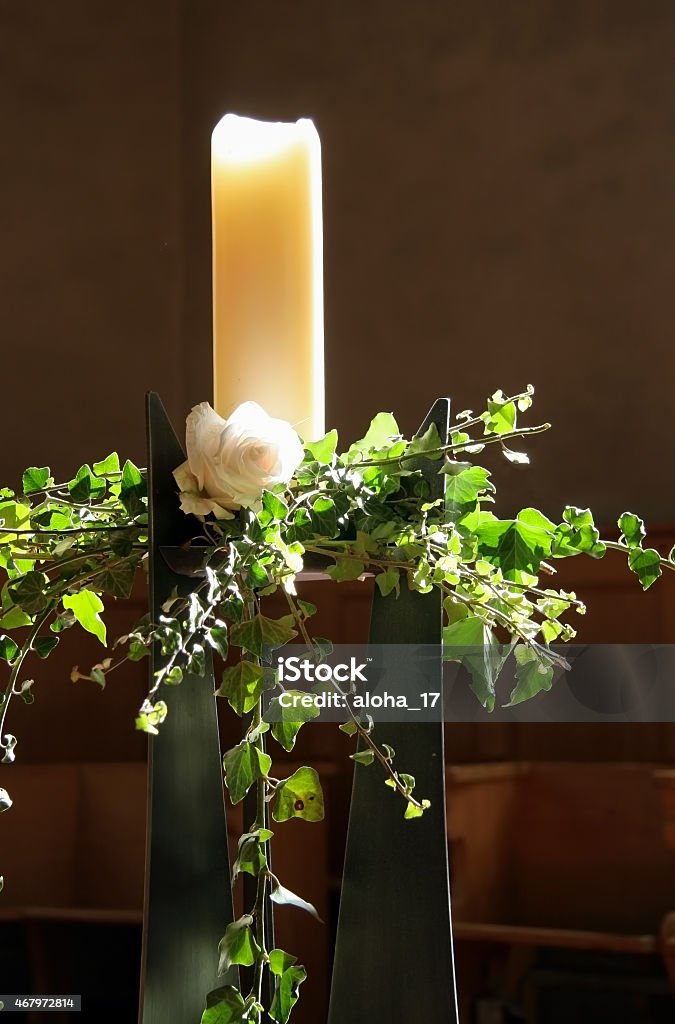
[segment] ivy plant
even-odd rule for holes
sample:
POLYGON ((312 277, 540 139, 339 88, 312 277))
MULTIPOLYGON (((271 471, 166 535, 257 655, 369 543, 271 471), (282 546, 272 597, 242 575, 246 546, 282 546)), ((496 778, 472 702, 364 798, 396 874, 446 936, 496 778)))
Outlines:
MULTIPOLYGON (((232 879, 248 874, 256 879, 255 902, 226 929, 215 956, 223 976, 233 965, 251 968, 248 990, 225 984, 208 995, 201 1024, 270 1020, 287 1024, 306 973, 293 954, 267 947, 264 922, 267 899, 316 915, 316 910, 271 873, 269 849, 276 827, 295 817, 311 823, 324 817, 323 796, 316 769, 305 765, 286 778, 276 778, 267 743, 292 751, 300 729, 317 714, 313 709, 294 710, 293 716, 265 716, 263 698, 276 702, 283 686, 262 655, 297 639, 320 661, 330 650, 330 641, 315 635, 311 622, 317 609, 298 595, 295 582, 307 559, 320 560, 327 575, 339 584, 372 572, 381 595, 394 603, 403 587, 422 594, 441 591, 445 616, 443 639, 447 656, 466 665, 476 697, 488 711, 496 707, 498 677, 508 655, 515 660, 515 682, 508 703, 525 702, 551 687, 555 664, 565 663, 558 647, 576 635, 571 618, 586 611, 577 594, 552 586, 556 560, 584 555, 599 559, 609 551, 620 551, 645 590, 667 569, 675 569, 674 552, 665 555, 647 545, 640 517, 627 511, 618 518, 619 539, 602 539, 590 510, 567 506, 557 523, 533 507, 500 519, 490 470, 475 460, 493 450, 517 465, 529 462, 520 446, 527 436, 548 429, 548 424, 521 427, 519 418, 531 407, 533 388, 511 396, 495 391, 481 413, 459 412, 447 439, 433 425, 415 439, 404 439, 391 413, 378 413, 364 436, 340 453, 336 430, 308 445, 291 481, 263 490, 253 507, 241 507, 226 518, 194 517, 194 546, 201 560, 201 573, 189 595, 171 594, 155 622, 146 614, 127 635, 109 639, 104 618, 106 601, 126 598, 148 557, 148 516, 145 472, 115 455, 82 468, 67 482, 55 483, 48 467, 27 468, 19 490, 0 489, 0 566, 4 574, 0 607, 0 658, 7 663, 7 680, 0 702, 0 741, 4 763, 14 761, 17 740, 5 727, 12 700, 34 703, 34 682, 27 674, 29 660, 48 658, 65 630, 77 625, 97 637, 105 651, 99 662, 84 671, 74 667, 71 678, 106 686, 109 675, 127 660, 142 660, 155 644, 163 657, 136 718, 136 728, 156 735, 171 706, 170 690, 188 674, 203 674, 208 648, 224 659, 217 694, 244 723, 241 741, 223 755, 224 783, 235 805, 254 788, 256 813, 239 839, 232 879), (445 476, 445 498, 433 498, 419 462, 445 476), (278 591, 284 596, 285 614, 269 615, 264 598, 278 591), (274 980, 274 999, 266 1006, 264 978, 274 980)), ((423 815, 430 802, 416 791, 414 778, 397 765, 395 751, 377 737, 371 721, 352 711, 340 729, 355 738, 357 770, 381 770, 385 784, 402 800, 402 813, 411 820, 423 815)), ((1 790, 0 811, 12 806, 10 795, 1 790)))

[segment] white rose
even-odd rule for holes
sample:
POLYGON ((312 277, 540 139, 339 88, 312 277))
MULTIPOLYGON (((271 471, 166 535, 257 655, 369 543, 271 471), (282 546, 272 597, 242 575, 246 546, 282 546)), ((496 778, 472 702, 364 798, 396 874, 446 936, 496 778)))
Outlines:
POLYGON ((220 416, 205 402, 194 407, 187 418, 186 429, 187 460, 173 472, 181 493, 181 509, 201 516, 212 512, 219 518, 232 518, 232 510, 242 507, 255 507, 264 489, 289 482, 303 458, 303 448, 298 436, 288 422, 270 417, 256 402, 247 402, 237 407, 227 421, 220 416))

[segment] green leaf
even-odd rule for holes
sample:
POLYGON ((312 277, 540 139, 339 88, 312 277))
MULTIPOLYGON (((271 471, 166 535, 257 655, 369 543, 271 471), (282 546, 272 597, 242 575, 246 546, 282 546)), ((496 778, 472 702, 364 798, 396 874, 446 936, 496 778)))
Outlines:
POLYGON ((358 764, 369 765, 373 763, 374 757, 373 750, 367 749, 365 750, 356 752, 350 755, 350 758, 358 764))
POLYGON ((36 639, 33 644, 34 649, 40 658, 44 659, 48 657, 52 650, 58 645, 59 641, 58 636, 44 636, 36 639))
POLYGON ((68 487, 69 492, 74 501, 81 502, 86 502, 100 497, 105 493, 106 487, 105 482, 95 477, 88 465, 83 465, 78 471, 74 479, 69 482, 68 487))
POLYGON ((11 607, 0 619, 0 628, 12 630, 32 623, 32 618, 28 615, 19 607, 11 607))
POLYGON ((238 853, 232 869, 232 880, 235 881, 239 874, 246 873, 254 877, 258 875, 261 870, 267 866, 267 862, 263 848, 258 840, 257 835, 249 834, 243 843, 240 841, 238 853))
POLYGON ((267 775, 272 762, 270 757, 265 754, 252 744, 244 740, 224 755, 223 762, 225 781, 233 804, 240 802, 257 779, 267 775))
POLYGON ((54 483, 49 467, 29 467, 23 474, 22 487, 24 495, 29 495, 42 490, 54 483))
POLYGON ((237 965, 246 966, 252 966, 261 951, 250 927, 253 922, 252 915, 246 914, 227 926, 225 933, 219 944, 219 956, 218 975, 221 976, 227 972, 231 966, 237 965))
POLYGON ((445 485, 445 495, 446 507, 449 513, 468 511, 470 506, 475 505, 479 495, 496 490, 490 481, 490 472, 483 468, 478 466, 460 469, 457 473, 457 465, 462 466, 466 464, 449 462, 444 465, 442 471, 447 477, 445 485))
MULTIPOLYGON (((286 707, 281 705, 279 698, 273 698, 264 716, 266 720, 271 722, 271 732, 275 739, 289 752, 294 747, 297 735, 302 725, 320 715, 320 710, 313 702, 310 706, 305 706, 299 703, 291 707, 286 707)), ((299 691, 285 691, 292 696, 302 697, 307 695, 299 691)))
POLYGON ((269 952, 269 968, 271 973, 279 977, 292 966, 297 963, 297 958, 279 948, 275 948, 269 952))
POLYGON ((495 708, 495 684, 505 660, 506 652, 497 641, 491 631, 482 620, 475 616, 470 616, 458 620, 443 629, 443 659, 459 661, 471 675, 471 688, 483 706, 490 712, 495 708))
POLYGON ((433 460, 437 460, 441 458, 442 454, 439 450, 443 445, 437 426, 432 422, 423 434, 415 436, 411 441, 406 451, 406 455, 411 455, 416 454, 423 455, 433 460))
POLYGON ((49 579, 45 574, 37 571, 29 571, 16 582, 9 586, 9 594, 13 601, 27 614, 34 615, 43 611, 48 605, 48 597, 45 591, 49 584, 49 579))
POLYGON ((521 573, 536 575, 543 559, 550 554, 552 539, 547 531, 519 520, 497 520, 479 525, 475 532, 479 544, 480 554, 494 565, 500 568, 506 579, 519 581, 521 573))
POLYGON ((646 535, 644 523, 639 517, 629 512, 624 512, 619 518, 618 523, 621 533, 621 538, 626 544, 630 548, 640 547, 642 542, 646 535))
POLYGON ((13 802, 6 789, 0 787, 0 813, 1 813, 11 808, 13 802))
POLYGON ((120 471, 120 465, 118 453, 113 452, 104 459, 98 462, 93 462, 93 471, 96 476, 102 477, 108 475, 118 474, 120 471))
POLYGON ((136 560, 126 560, 122 562, 111 562, 98 574, 91 581, 93 585, 116 598, 126 599, 130 596, 135 576, 136 560))
POLYGON ((230 640, 232 644, 243 648, 255 656, 262 656, 264 646, 275 648, 280 647, 289 641, 298 634, 289 624, 286 617, 279 619, 272 619, 259 613, 252 619, 243 621, 233 625, 230 631, 230 640))
POLYGON ((144 500, 147 494, 146 484, 138 468, 128 459, 123 466, 121 482, 120 499, 130 516, 136 516, 145 510, 144 500))
POLYGON ((274 902, 280 905, 290 905, 307 912, 320 921, 322 920, 319 915, 315 907, 310 903, 283 886, 276 880, 270 893, 270 899, 274 902))
POLYGON ((509 702, 505 707, 510 707, 536 696, 540 691, 547 691, 551 689, 553 674, 553 666, 533 649, 523 644, 515 646, 514 653, 516 664, 516 685, 511 693, 509 702))
POLYGON ((91 591, 85 589, 73 595, 64 595, 62 602, 64 608, 72 611, 80 625, 87 631, 95 635, 105 647, 106 641, 106 627, 99 614, 103 610, 104 606, 99 596, 91 591))
POLYGON ((301 767, 290 777, 282 781, 276 790, 276 800, 273 812, 274 820, 280 822, 294 818, 300 818, 307 821, 318 821, 324 818, 324 803, 322 790, 317 772, 312 767, 301 767))
POLYGON ((225 625, 211 627, 206 633, 206 638, 211 647, 223 658, 226 658, 229 650, 228 635, 228 629, 225 625))
POLYGON ((356 734, 358 730, 356 723, 352 719, 339 725, 339 729, 347 735, 352 736, 356 734))
POLYGON ((314 502, 312 506, 312 520, 314 533, 318 536, 326 537, 331 539, 335 537, 338 531, 337 524, 337 515, 334 499, 320 495, 314 502))
POLYGON ((398 598, 400 592, 400 569, 393 567, 389 568, 375 576, 375 581, 382 596, 386 597, 394 590, 398 598))
POLYGON ((326 568, 326 574, 336 582, 352 581, 357 579, 365 572, 365 565, 363 561, 349 556, 341 556, 336 558, 335 564, 326 568))
POLYGON ((348 454, 349 456, 368 455, 372 450, 379 451, 389 445, 400 436, 398 425, 392 414, 381 412, 374 417, 364 438, 351 445, 348 454))
POLYGON ((305 442, 305 447, 316 461, 321 465, 330 465, 334 454, 337 448, 338 436, 337 430, 333 429, 326 434, 322 439, 314 442, 305 442))
POLYGON ((163 701, 156 701, 154 706, 146 707, 144 706, 135 721, 136 729, 152 735, 158 735, 158 726, 165 720, 168 710, 166 703, 163 701))
POLYGON ((263 490, 262 495, 262 503, 263 509, 270 513, 273 519, 282 522, 288 513, 288 508, 284 501, 278 496, 267 490, 263 490))
POLYGON ((19 652, 19 647, 13 639, 6 635, 0 635, 0 658, 6 662, 11 663, 19 652))
POLYGON ((202 1015, 200 1024, 239 1024, 247 1018, 243 1015, 246 1013, 244 1000, 239 991, 232 986, 228 985, 212 991, 207 995, 207 1006, 202 1015))
POLYGON ((650 548, 642 550, 640 547, 635 547, 630 550, 628 558, 628 563, 631 570, 637 575, 644 590, 648 589, 662 574, 660 563, 660 554, 654 549, 650 548))
POLYGON ((481 416, 484 422, 484 433, 503 434, 514 430, 516 423, 517 412, 515 403, 511 401, 506 401, 502 392, 498 391, 488 400, 486 413, 481 416))
POLYGON ((233 666, 224 668, 220 687, 216 691, 217 696, 226 697, 231 707, 240 716, 251 711, 257 702, 264 688, 264 671, 261 665, 251 661, 242 660, 233 666))
POLYGON ((426 799, 421 801, 421 806, 419 806, 410 801, 407 804, 404 816, 405 819, 412 819, 422 817, 424 812, 430 805, 430 801, 426 799))
POLYGON ((287 1024, 292 1010, 299 997, 299 986, 307 977, 304 967, 294 965, 287 968, 276 980, 274 997, 269 1012, 271 1019, 279 1024, 287 1024))

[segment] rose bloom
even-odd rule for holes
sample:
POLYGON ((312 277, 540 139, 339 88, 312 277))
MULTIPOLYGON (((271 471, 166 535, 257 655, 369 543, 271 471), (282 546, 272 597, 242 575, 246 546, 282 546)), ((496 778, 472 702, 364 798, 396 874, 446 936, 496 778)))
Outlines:
POLYGON ((295 430, 284 420, 272 418, 257 403, 250 401, 239 405, 227 420, 219 416, 207 401, 192 408, 186 420, 187 461, 173 472, 181 493, 181 507, 184 512, 199 515, 213 514, 219 519, 232 518, 233 511, 241 507, 256 507, 264 490, 289 482, 303 458, 303 447, 295 430))

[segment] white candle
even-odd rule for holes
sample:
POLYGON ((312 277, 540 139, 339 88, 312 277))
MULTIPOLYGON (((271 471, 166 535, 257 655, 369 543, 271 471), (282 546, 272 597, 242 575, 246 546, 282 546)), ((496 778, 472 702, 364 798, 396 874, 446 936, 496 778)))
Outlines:
POLYGON ((213 294, 214 355, 214 408, 226 418, 236 405, 254 399, 272 415, 288 420, 305 440, 315 440, 324 434, 323 293, 320 139, 312 121, 303 119, 295 123, 264 122, 229 114, 221 118, 212 135, 213 294))

